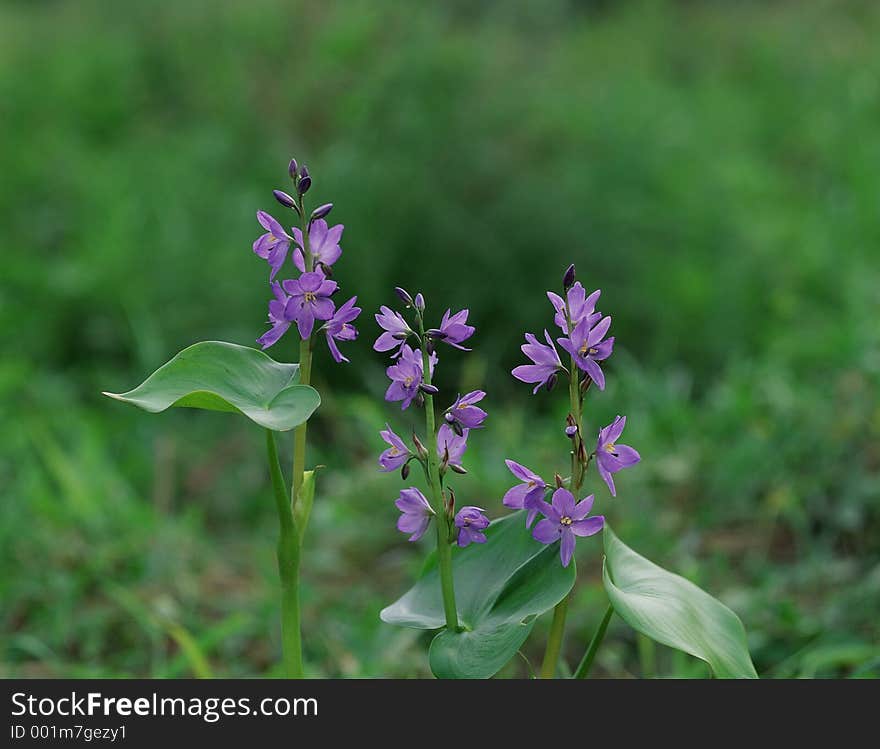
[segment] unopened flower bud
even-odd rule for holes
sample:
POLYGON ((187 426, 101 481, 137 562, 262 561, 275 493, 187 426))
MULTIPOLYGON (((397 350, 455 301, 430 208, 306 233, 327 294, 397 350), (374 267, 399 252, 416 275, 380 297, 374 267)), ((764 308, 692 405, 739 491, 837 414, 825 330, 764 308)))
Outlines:
POLYGON ((275 198, 282 206, 290 208, 295 208, 296 204, 295 200, 288 194, 278 189, 272 191, 275 198))
POLYGON ((408 462, 403 464, 401 468, 400 474, 402 479, 406 481, 409 475, 410 471, 410 467, 408 462))
POLYGON ((560 474, 556 473, 555 473, 554 477, 555 483, 557 488, 563 488, 564 486, 564 481, 560 474))
POLYGON ((426 331, 426 335, 433 339, 442 340, 448 337, 448 334, 440 329, 433 328, 426 331))
POLYGON ((428 454, 426 449, 424 445, 420 440, 417 435, 413 431, 412 440, 414 445, 417 453, 421 459, 426 458, 428 454))
POLYGON ((419 292, 416 296, 414 301, 414 305, 419 312, 424 312, 425 308, 425 301, 423 295, 419 292))
POLYGON ((296 180, 298 173, 298 165, 295 159, 291 159, 289 163, 288 171, 291 179, 296 180))
POLYGON ((420 383, 419 388, 420 391, 426 394, 432 395, 436 395, 439 391, 438 387, 422 382, 424 383, 420 383))
POLYGON ((298 191, 300 195, 304 195, 309 189, 311 185, 311 177, 303 177, 299 180, 298 187, 298 191))
POLYGON ((415 303, 411 296, 406 290, 401 287, 395 287, 394 291, 403 302, 408 306, 411 306, 415 303))
POLYGON ((327 216, 331 211, 333 207, 333 203, 328 203, 320 206, 313 210, 311 216, 311 220, 316 220, 321 219, 327 216))
POLYGON ((571 264, 567 269, 564 274, 563 279, 563 288, 567 291, 572 287, 575 281, 575 265, 571 264))
POLYGON ((570 425, 565 428, 565 434, 570 438, 574 438, 578 431, 578 427, 575 425, 570 425))
POLYGON ((467 474, 467 470, 459 464, 455 464, 451 463, 450 462, 449 467, 455 473, 463 475, 467 474))
POLYGON ((555 372, 550 375, 546 381, 545 387, 548 392, 552 391, 557 383, 558 377, 555 372))

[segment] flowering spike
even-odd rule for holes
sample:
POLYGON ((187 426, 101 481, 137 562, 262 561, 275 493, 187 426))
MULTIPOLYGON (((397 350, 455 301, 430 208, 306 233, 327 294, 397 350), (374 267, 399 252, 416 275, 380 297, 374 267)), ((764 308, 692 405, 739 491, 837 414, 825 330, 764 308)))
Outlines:
POLYGON ((568 291, 573 285, 575 281, 575 265, 571 264, 567 269, 564 274, 563 279, 563 286, 565 291, 568 291))

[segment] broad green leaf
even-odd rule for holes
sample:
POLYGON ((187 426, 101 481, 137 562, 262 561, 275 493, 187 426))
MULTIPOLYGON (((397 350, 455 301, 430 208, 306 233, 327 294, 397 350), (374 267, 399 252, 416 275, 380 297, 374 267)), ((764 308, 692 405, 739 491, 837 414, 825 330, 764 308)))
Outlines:
POLYGON ((298 384, 299 364, 278 363, 259 350, 229 343, 209 341, 195 344, 185 349, 157 370, 135 389, 121 394, 104 392, 107 396, 154 413, 173 407, 183 407, 241 413, 259 425, 274 431, 287 431, 305 422, 320 404, 320 396, 313 388, 298 384))
POLYGON ((604 530, 605 560, 603 571, 604 585, 616 613, 636 630, 660 643, 683 651, 705 661, 717 678, 758 678, 748 650, 745 630, 740 620, 732 610, 683 577, 669 572, 639 555, 623 543, 606 523, 604 530))
MULTIPOLYGON (((499 671, 515 654, 530 632, 537 616, 552 608, 572 589, 576 575, 574 562, 566 569, 561 566, 558 545, 545 546, 534 540, 525 525, 525 513, 517 512, 491 524, 486 533, 489 542, 456 551, 453 556, 453 572, 459 618, 464 632, 441 631, 432 641, 429 658, 433 673, 440 678, 489 678, 499 671)), ((381 619, 388 623, 423 629, 439 629, 445 627, 438 569, 433 565, 404 596, 381 612, 381 619)))

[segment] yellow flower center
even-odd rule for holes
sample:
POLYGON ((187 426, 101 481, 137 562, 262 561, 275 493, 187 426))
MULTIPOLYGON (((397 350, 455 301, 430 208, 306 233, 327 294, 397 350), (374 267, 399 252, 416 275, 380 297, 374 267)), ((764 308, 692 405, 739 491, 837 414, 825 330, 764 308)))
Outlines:
POLYGON ((306 302, 314 302, 316 299, 316 293, 312 291, 308 291, 304 293, 304 298, 306 302))
POLYGON ((415 379, 411 376, 407 376, 404 380, 404 382, 405 386, 410 387, 415 379))
POLYGON ((560 520, 561 525, 569 526, 573 523, 572 518, 568 516, 563 516, 560 520))
POLYGON ((615 443, 612 442, 605 445, 604 449, 608 452, 612 454, 614 454, 616 450, 616 448, 615 443))

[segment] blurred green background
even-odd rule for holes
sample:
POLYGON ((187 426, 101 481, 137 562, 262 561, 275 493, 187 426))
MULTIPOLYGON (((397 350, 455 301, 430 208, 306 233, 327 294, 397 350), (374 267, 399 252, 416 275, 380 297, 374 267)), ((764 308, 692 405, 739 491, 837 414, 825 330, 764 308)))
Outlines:
MULTIPOLYGON (((426 676, 426 634, 381 625, 377 611, 409 586, 424 554, 394 528, 399 478, 376 472, 380 424, 410 429, 419 414, 383 404, 385 360, 369 348, 378 330, 370 315, 398 284, 424 292, 432 312, 468 306, 478 331, 468 356, 445 350, 438 377, 445 401, 477 385, 489 391, 487 428, 473 435, 458 500, 501 513, 500 496, 513 482, 502 461, 512 457, 547 475, 565 467, 564 394, 535 396, 510 377, 524 333, 553 325, 545 295, 571 261, 587 287, 599 287, 618 342, 605 393, 591 395, 586 414, 591 430, 627 413, 627 439, 644 457, 639 467, 620 476, 616 501, 592 478, 602 509, 626 543, 719 596, 744 619, 757 669, 765 677, 880 676, 880 5, 873 2, 611 2, 563 0, 435 3, 183 0, 134 3, 7 0, 0 5, 0 221, 3 253, 0 274, 0 674, 24 676, 247 676, 279 673, 274 514, 259 430, 231 416, 182 411, 154 417, 101 398, 100 390, 125 391, 180 349, 203 338, 250 344, 265 329, 266 266, 251 253, 258 207, 282 216, 269 191, 287 187, 286 164, 292 154, 312 168, 312 202, 334 201, 333 218, 346 226, 337 279, 366 309, 350 366, 338 367, 320 350, 316 378, 326 401, 313 421, 311 463, 324 463, 304 563, 306 656, 312 676, 426 676)), ((599 676, 705 676, 702 664, 665 648, 647 649, 615 619, 594 669, 599 676)), ((579 580, 564 650, 569 666, 577 662, 604 610, 599 542, 578 544, 579 580)), ((547 622, 540 621, 523 652, 538 662, 547 622)), ((275 358, 296 359, 290 338, 270 351, 275 358)), ((528 676, 525 659, 516 659, 502 675, 528 676)))

